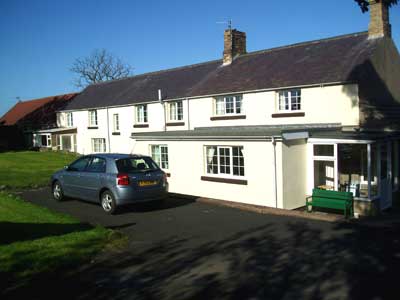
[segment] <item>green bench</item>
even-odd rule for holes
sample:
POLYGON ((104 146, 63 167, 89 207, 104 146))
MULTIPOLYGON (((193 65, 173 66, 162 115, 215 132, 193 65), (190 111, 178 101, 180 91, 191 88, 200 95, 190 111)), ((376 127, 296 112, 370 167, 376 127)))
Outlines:
POLYGON ((353 206, 353 194, 350 192, 343 192, 328 190, 317 189, 313 189, 312 196, 306 197, 306 208, 307 212, 311 212, 314 207, 326 208, 333 209, 343 210, 345 218, 353 217, 354 213, 353 206))

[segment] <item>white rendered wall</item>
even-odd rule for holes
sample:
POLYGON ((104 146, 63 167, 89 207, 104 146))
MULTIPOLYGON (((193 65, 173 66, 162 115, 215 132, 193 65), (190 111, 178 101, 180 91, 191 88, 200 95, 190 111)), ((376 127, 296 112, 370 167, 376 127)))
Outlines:
MULTIPOLYGON (((134 148, 134 153, 150 155, 150 145, 161 144, 168 145, 169 165, 169 170, 166 170, 172 175, 168 179, 170 192, 218 199, 266 206, 275 207, 274 169, 273 150, 273 146, 271 142, 219 142, 187 141, 149 142, 137 141, 134 148), (218 145, 243 146, 244 151, 245 171, 245 177, 235 177, 238 179, 246 179, 249 185, 242 185, 205 181, 201 180, 201 176, 213 176, 205 172, 204 147, 207 145, 218 145)), ((278 164, 282 160, 277 160, 278 164)))
POLYGON ((305 205, 305 200, 307 189, 307 168, 308 164, 307 155, 307 144, 305 140, 297 140, 295 141, 289 141, 282 143, 282 162, 283 174, 282 172, 283 184, 282 186, 284 203, 283 204, 283 208, 288 209, 294 209, 305 205))

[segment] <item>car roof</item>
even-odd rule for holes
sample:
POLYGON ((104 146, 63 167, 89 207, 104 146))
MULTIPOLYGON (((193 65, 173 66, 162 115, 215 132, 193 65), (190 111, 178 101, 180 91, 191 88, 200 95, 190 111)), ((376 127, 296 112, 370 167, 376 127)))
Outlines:
POLYGON ((102 158, 116 159, 133 158, 143 157, 147 157, 148 156, 137 154, 130 154, 112 153, 93 153, 86 156, 96 156, 102 158))

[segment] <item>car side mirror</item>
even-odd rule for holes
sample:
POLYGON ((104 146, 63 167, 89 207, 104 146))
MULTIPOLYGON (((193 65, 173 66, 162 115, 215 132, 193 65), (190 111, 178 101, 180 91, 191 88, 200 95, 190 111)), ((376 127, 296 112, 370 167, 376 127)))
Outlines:
POLYGON ((67 171, 69 171, 70 170, 68 165, 66 165, 65 167, 64 165, 64 169, 67 171))

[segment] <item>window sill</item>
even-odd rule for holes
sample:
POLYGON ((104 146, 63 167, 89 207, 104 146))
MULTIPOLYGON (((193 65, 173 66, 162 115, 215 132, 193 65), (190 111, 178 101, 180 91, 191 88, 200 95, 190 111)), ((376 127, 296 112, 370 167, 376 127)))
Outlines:
POLYGON ((166 126, 184 126, 185 124, 185 122, 168 122, 167 121, 166 126))
POLYGON ((88 127, 86 128, 88 129, 98 129, 98 126, 90 126, 88 127))
POLYGON ((247 180, 237 179, 225 178, 213 177, 205 176, 201 176, 201 180, 204 181, 216 182, 220 183, 224 183, 242 185, 246 185, 248 184, 247 180))
POLYGON ((276 113, 271 115, 272 118, 277 118, 294 117, 304 117, 305 115, 305 113, 303 112, 290 112, 286 113, 276 113))
POLYGON ((121 135, 121 133, 119 132, 112 132, 112 135, 121 135))
POLYGON ((246 115, 222 115, 220 116, 214 116, 210 117, 211 122, 212 121, 227 120, 246 119, 246 115))
POLYGON ((149 124, 134 124, 133 127, 136 128, 148 128, 149 126, 149 124))

